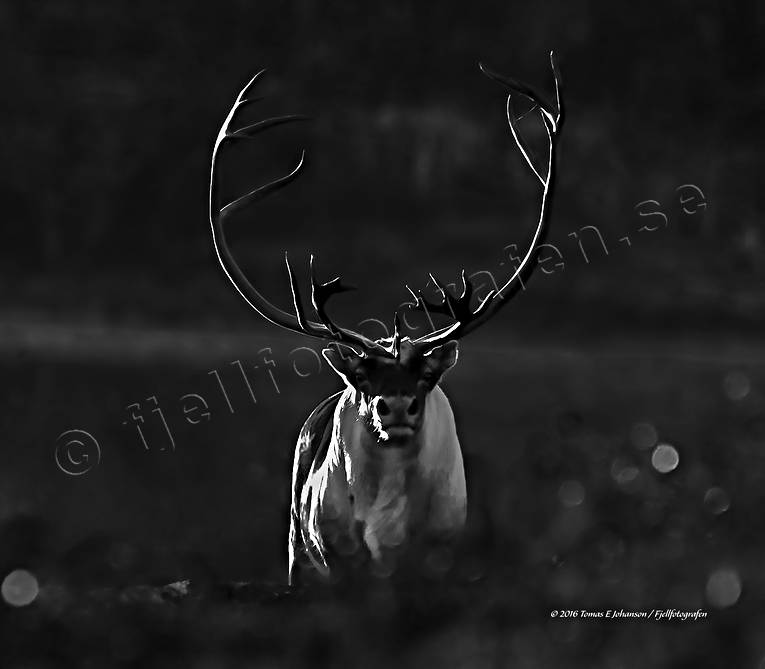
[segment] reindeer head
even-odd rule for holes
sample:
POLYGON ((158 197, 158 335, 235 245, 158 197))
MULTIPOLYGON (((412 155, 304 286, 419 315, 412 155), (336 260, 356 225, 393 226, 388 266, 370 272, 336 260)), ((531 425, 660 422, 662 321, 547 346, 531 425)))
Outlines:
POLYGON ((502 287, 488 293, 480 303, 473 305, 474 287, 462 271, 462 292, 457 296, 431 274, 432 279, 443 299, 435 304, 410 290, 414 300, 409 306, 429 314, 438 314, 450 320, 450 324, 415 340, 401 337, 398 313, 392 337, 376 341, 350 329, 336 325, 326 312, 327 301, 335 294, 349 290, 338 277, 325 283, 316 282, 312 255, 310 263, 311 301, 317 321, 309 320, 291 265, 285 255, 286 266, 292 294, 293 312, 289 313, 268 301, 249 281, 231 254, 224 235, 224 223, 228 216, 282 188, 298 177, 304 166, 305 151, 292 172, 252 190, 221 207, 216 169, 220 150, 224 144, 251 138, 271 127, 308 118, 297 115, 274 117, 233 130, 231 126, 239 109, 259 100, 247 96, 264 71, 259 72, 241 91, 222 126, 213 150, 210 189, 210 217, 216 253, 225 273, 248 304, 265 319, 286 329, 343 346, 344 355, 337 348, 324 350, 325 357, 349 387, 354 389, 363 403, 370 428, 386 441, 394 441, 415 433, 422 423, 425 400, 444 372, 457 361, 457 340, 486 322, 515 295, 537 266, 534 251, 546 235, 555 176, 555 153, 563 118, 558 71, 551 53, 556 99, 552 104, 529 85, 496 74, 481 65, 484 74, 501 83, 510 91, 507 98, 507 117, 514 140, 543 189, 539 219, 529 248, 512 275, 502 287), (547 133, 549 153, 547 165, 536 167, 517 125, 519 117, 514 108, 514 95, 522 96, 532 103, 530 111, 537 111, 547 133))
POLYGON ((412 441, 422 427, 427 395, 433 390, 445 372, 456 363, 458 346, 455 340, 433 347, 419 346, 404 338, 397 347, 396 357, 374 354, 359 355, 354 352, 345 352, 336 347, 329 347, 323 351, 324 356, 348 387, 354 391, 354 398, 365 427, 380 445, 404 445, 412 441))

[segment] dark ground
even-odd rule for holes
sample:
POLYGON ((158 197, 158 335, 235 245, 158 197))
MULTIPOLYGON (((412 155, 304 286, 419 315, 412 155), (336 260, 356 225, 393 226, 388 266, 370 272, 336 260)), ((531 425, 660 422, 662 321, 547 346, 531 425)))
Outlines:
POLYGON ((5 569, 21 564, 36 575, 42 588, 38 601, 28 609, 2 611, 4 647, 26 647, 31 636, 42 666, 205 666, 288 666, 318 665, 387 666, 393 652, 405 666, 673 666, 754 666, 764 651, 760 634, 765 583, 760 574, 763 490, 763 361, 680 358, 670 352, 637 350, 566 351, 544 348, 481 351, 468 349, 447 381, 468 459, 473 529, 485 530, 470 562, 459 567, 459 584, 445 586, 432 574, 421 589, 396 597, 384 581, 368 599, 276 597, 283 590, 290 444, 307 408, 335 383, 326 374, 305 380, 285 373, 285 360, 276 358, 280 394, 256 375, 256 406, 225 358, 190 374, 178 367, 47 363, 7 376, 19 399, 14 413, 26 436, 7 454, 5 466, 15 476, 4 488, 9 513, 0 542, 5 569), (66 476, 54 466, 52 432, 77 424, 97 436, 102 449, 100 465, 81 477, 66 476), (707 610, 707 620, 678 622, 549 620, 551 608, 707 610), (160 422, 145 410, 148 451, 133 430, 123 426, 125 403, 156 393, 176 444, 173 452, 160 422), (680 460, 676 470, 661 474, 651 463, 653 440, 633 428, 641 422, 653 425, 660 441, 676 446, 680 460), (209 397, 211 420, 203 425, 185 426, 176 398, 191 391, 209 397), (183 580, 192 580, 192 595, 160 604, 157 590, 146 592, 133 586, 183 580), (215 366, 226 377, 233 416, 215 393, 207 372, 215 366), (220 584, 255 580, 250 589, 225 593, 220 584), (752 388, 744 398, 739 395, 743 378, 752 388), (723 502, 709 494, 710 488, 722 488, 723 502), (498 359, 509 372, 497 376, 498 359), (99 408, 85 417, 82 406, 99 408))
POLYGON ((753 1, 644 4, 606 3, 388 5, 372 9, 326 2, 192 4, 170 2, 7 2, 0 10, 4 47, 3 244, 0 248, 0 360, 5 384, 0 422, 0 582, 19 568, 32 574, 40 590, 26 607, 6 603, 35 589, 28 579, 0 602, 0 668, 340 666, 671 668, 764 666, 765 450, 765 289, 761 145, 763 9, 753 1), (522 244, 533 223, 539 194, 512 145, 503 116, 503 94, 477 72, 476 60, 549 89, 546 53, 553 46, 559 54, 569 113, 550 240, 560 250, 566 268, 541 276, 488 326, 462 342, 460 362, 446 380, 468 464, 471 517, 470 551, 448 578, 428 563, 415 587, 380 581, 368 592, 302 595, 284 592, 290 453, 302 419, 338 384, 299 340, 257 320, 233 293, 212 255, 205 203, 209 152, 219 123, 241 84, 264 64, 272 67, 262 114, 307 111, 318 118, 309 128, 278 133, 229 156, 224 175, 232 195, 290 167, 300 146, 309 147, 309 173, 291 189, 232 225, 232 243, 258 285, 283 303, 288 298, 281 253, 286 247, 300 268, 312 249, 323 277, 340 273, 361 289, 335 311, 345 323, 388 316, 431 269, 452 280, 461 266, 503 275, 507 244, 522 244), (706 610, 703 621, 603 621, 549 617, 552 609, 706 610), (706 206, 684 213, 677 189, 687 183, 702 190, 706 206), (101 453, 73 448, 67 460, 65 430, 91 434, 101 453), (650 198, 667 217, 640 217, 636 205, 650 198))

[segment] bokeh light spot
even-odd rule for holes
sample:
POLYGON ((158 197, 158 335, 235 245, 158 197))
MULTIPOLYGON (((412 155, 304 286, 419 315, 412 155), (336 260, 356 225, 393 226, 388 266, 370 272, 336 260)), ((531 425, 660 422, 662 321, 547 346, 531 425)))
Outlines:
POLYGON ((659 473, 668 473, 676 469, 679 464, 679 454, 676 448, 669 444, 664 443, 656 446, 653 452, 651 460, 653 466, 659 473))
POLYGON ((630 462, 622 458, 618 458, 613 461, 611 468, 611 475, 615 482, 627 492, 636 492, 640 486, 639 478, 640 470, 630 462))
POLYGON ((644 422, 634 424, 630 431, 630 440, 633 446, 640 450, 648 450, 657 444, 658 436, 656 429, 651 423, 644 422))
POLYGON ((562 504, 566 507, 570 508, 578 506, 585 500, 585 490, 582 484, 576 480, 567 480, 562 483, 558 491, 558 496, 562 504))
POLYGON ((738 600, 741 594, 742 588, 740 578, 737 571, 731 568, 722 568, 715 571, 709 576, 706 587, 706 597, 710 604, 718 608, 723 608, 733 606, 738 600))
POLYGON ((22 569, 18 569, 9 573, 3 581, 0 590, 3 598, 7 604, 16 607, 22 607, 30 604, 37 598, 39 591, 38 582, 34 575, 27 571, 22 569))
POLYGON ((737 371, 733 371, 726 375, 723 382, 723 389, 727 397, 735 402, 743 399, 749 394, 751 388, 749 379, 744 373, 737 371))
POLYGON ((711 487, 706 492, 704 496, 704 503, 706 508, 715 515, 719 515, 730 509, 730 500, 725 490, 719 487, 711 487))

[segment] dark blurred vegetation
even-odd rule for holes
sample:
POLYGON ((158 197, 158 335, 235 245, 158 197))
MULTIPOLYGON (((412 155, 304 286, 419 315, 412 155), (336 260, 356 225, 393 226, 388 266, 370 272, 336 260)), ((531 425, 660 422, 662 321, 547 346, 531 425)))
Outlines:
POLYGON ((0 30, 6 55, 2 70, 4 244, 0 248, 0 342, 5 388, 0 424, 0 582, 14 569, 28 570, 40 584, 36 601, 18 609, 0 602, 0 667, 87 667, 392 666, 537 667, 759 667, 763 645, 763 489, 765 288, 761 148, 763 144, 762 6, 754 2, 609 3, 391 3, 374 7, 334 2, 11 2, 0 4, 0 30), (262 291, 286 304, 285 248, 301 270, 313 250, 321 277, 340 273, 360 290, 336 308, 348 322, 388 316, 432 270, 448 281, 463 267, 505 275, 508 244, 523 246, 534 224, 540 194, 512 142, 504 117, 503 92, 478 72, 477 60, 550 91, 547 51, 559 54, 568 112, 550 241, 562 252, 565 269, 539 276, 499 318, 463 343, 460 363, 447 380, 469 466, 473 556, 452 586, 433 575, 401 594, 383 581, 365 600, 280 597, 283 579, 291 449, 302 419, 338 383, 325 369, 302 379, 292 367, 300 340, 257 320, 234 293, 214 260, 207 216, 209 154, 220 123, 242 84, 264 65, 271 70, 261 89, 269 98, 242 119, 303 111, 316 117, 312 124, 283 128, 229 152, 222 168, 227 198, 286 171, 306 146, 310 167, 302 180, 231 224, 231 243, 262 291), (549 619, 550 609, 706 609, 705 621, 612 623, 549 619), (101 444, 101 463, 83 476, 67 476, 55 466, 56 437, 71 427, 89 431, 101 444), (197 392, 209 402, 210 422, 187 423, 180 397, 197 392), (686 183, 701 188, 708 206, 685 214, 676 189, 686 183), (174 601, 159 585, 190 578, 196 594, 174 601), (668 224, 634 210, 644 200, 656 200, 668 224), (142 403, 146 449, 126 407, 142 403), (231 395, 232 415, 209 371, 218 370, 231 395), (249 370, 256 405, 238 373, 237 359, 249 370), (175 449, 149 399, 155 395, 174 439, 175 449), (238 581, 252 583, 257 596, 231 594, 238 581))

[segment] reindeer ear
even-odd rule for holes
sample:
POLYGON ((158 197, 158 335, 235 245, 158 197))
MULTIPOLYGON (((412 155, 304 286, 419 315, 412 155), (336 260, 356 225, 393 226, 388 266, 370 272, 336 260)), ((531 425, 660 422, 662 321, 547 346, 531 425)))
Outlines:
POLYGON ((428 370, 438 378, 439 378, 456 363, 458 356, 458 342, 455 340, 451 340, 431 350, 424 358, 428 370))
POLYGON ((353 385, 352 381, 356 370, 364 358, 350 347, 333 344, 322 351, 323 356, 339 376, 349 385, 353 385))

